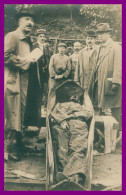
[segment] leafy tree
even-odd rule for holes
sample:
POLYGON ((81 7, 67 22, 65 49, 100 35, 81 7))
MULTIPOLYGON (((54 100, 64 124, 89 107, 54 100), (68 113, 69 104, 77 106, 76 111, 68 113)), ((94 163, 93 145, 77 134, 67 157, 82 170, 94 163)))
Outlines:
POLYGON ((120 39, 121 41, 121 23, 122 25, 121 17, 122 19, 121 10, 121 5, 107 4, 98 4, 100 5, 94 4, 83 4, 80 9, 80 13, 83 17, 85 22, 86 27, 90 26, 94 27, 99 23, 109 23, 111 28, 113 29, 113 34, 115 39, 119 41, 120 39))
POLYGON ((85 34, 86 28, 93 27, 95 27, 97 23, 105 22, 110 23, 110 26, 113 30, 114 39, 118 41, 121 41, 121 5, 111 5, 103 4, 99 5, 93 4, 13 4, 7 5, 6 3, 5 8, 5 33, 6 33, 15 29, 16 29, 17 25, 16 17, 16 13, 23 9, 31 9, 34 11, 36 20, 35 21, 35 25, 33 33, 33 36, 36 29, 37 28, 44 28, 49 32, 49 36, 54 37, 58 36, 62 38, 85 39, 85 34))

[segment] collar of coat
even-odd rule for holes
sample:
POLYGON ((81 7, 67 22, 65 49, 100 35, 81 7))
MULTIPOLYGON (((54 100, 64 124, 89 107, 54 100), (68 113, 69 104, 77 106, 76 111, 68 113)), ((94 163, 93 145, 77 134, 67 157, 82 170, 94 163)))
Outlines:
POLYGON ((88 51, 93 50, 95 49, 95 45, 94 45, 90 47, 87 45, 86 45, 84 49, 84 50, 88 51))
POLYGON ((113 41, 111 38, 109 38, 106 43, 102 44, 101 43, 101 47, 106 47, 114 42, 113 41))
POLYGON ((106 52, 101 56, 99 58, 100 51, 102 47, 101 45, 98 47, 96 61, 96 67, 97 69, 103 60, 109 53, 114 44, 114 41, 111 39, 107 42, 106 47, 108 48, 106 52))
POLYGON ((40 47, 43 47, 44 45, 45 44, 38 41, 37 42, 40 47))

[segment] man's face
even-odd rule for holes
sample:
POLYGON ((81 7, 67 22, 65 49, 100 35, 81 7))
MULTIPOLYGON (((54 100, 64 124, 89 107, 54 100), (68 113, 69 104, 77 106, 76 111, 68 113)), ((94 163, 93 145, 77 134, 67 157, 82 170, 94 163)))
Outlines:
POLYGON ((46 48, 49 48, 50 44, 47 42, 45 42, 44 45, 46 48))
POLYGON ((67 49, 63 46, 58 47, 58 50, 60 54, 64 54, 66 50, 67 49))
POLYGON ((39 34, 37 38, 40 43, 44 43, 46 39, 46 38, 45 34, 39 34))
POLYGON ((106 43, 108 39, 110 36, 110 34, 106 32, 107 33, 103 32, 100 32, 102 33, 98 33, 98 39, 100 43, 106 43))
POLYGON ((79 52, 81 49, 81 44, 77 43, 79 44, 75 44, 74 47, 75 52, 79 52))
POLYGON ((34 21, 33 21, 32 17, 23 16, 25 17, 21 17, 19 20, 19 27, 23 30, 21 31, 31 32, 32 29, 34 25, 34 21))
POLYGON ((72 102, 80 103, 80 95, 74 95, 70 97, 69 101, 74 101, 72 102))
POLYGON ((92 47, 95 43, 95 38, 93 37, 87 37, 86 40, 86 44, 87 46, 92 47))

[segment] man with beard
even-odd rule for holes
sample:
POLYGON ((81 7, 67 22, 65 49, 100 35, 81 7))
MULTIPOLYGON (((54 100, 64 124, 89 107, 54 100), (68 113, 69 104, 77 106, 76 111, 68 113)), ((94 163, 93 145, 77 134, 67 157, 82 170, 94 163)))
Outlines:
POLYGON ((79 52, 81 49, 82 48, 80 42, 75 42, 74 45, 74 52, 70 57, 69 59, 71 64, 71 68, 72 70, 71 71, 70 78, 74 80, 75 70, 78 63, 78 60, 79 52))
POLYGON ((94 65, 95 61, 96 52, 95 51, 97 46, 95 45, 95 41, 96 35, 94 30, 89 30, 87 31, 86 40, 86 45, 84 49, 82 49, 79 55, 78 60, 78 65, 76 67, 74 80, 80 84, 82 88, 86 89, 87 91, 88 86, 91 73, 92 70, 94 65))
POLYGON ((30 35, 34 25, 33 17, 33 13, 29 10, 24 10, 17 14, 18 22, 18 27, 16 30, 9 33, 5 36, 5 48, 4 52, 5 56, 5 73, 7 76, 5 79, 6 88, 5 89, 5 128, 7 132, 7 140, 8 144, 7 146, 10 159, 17 160, 19 159, 20 146, 21 142, 21 134, 22 136, 24 126, 26 126, 25 121, 25 116, 27 104, 27 99, 29 83, 29 69, 32 62, 34 62, 34 59, 29 58, 29 55, 32 49, 32 43, 30 37, 30 35))

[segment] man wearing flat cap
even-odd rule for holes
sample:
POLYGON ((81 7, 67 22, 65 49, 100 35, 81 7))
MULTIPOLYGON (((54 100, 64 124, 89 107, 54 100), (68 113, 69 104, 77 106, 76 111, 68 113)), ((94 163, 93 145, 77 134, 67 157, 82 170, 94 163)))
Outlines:
POLYGON ((49 83, 49 97, 48 99, 53 102, 52 103, 51 107, 53 107, 53 106, 55 102, 55 92, 56 88, 60 85, 66 80, 67 80, 70 74, 71 70, 71 63, 70 65, 68 58, 69 60, 69 57, 65 55, 66 46, 67 45, 63 43, 59 43, 58 46, 58 53, 53 55, 52 56, 50 60, 49 69, 49 78, 50 76, 49 83))
MULTIPOLYGON (((28 92, 30 87, 29 84, 29 70, 31 65, 34 61, 34 59, 29 58, 29 55, 32 50, 32 43, 30 37, 30 35, 34 25, 33 14, 30 10, 22 10, 17 14, 18 22, 18 28, 14 31, 8 33, 5 37, 4 55, 5 63, 5 129, 7 130, 8 138, 8 147, 9 157, 14 160, 18 160, 19 156, 18 155, 20 151, 19 145, 19 141, 21 137, 24 127, 29 125, 25 122, 29 120, 28 115, 26 113, 28 110, 28 92)), ((29 94, 30 97, 32 95, 30 94, 29 94)))
POLYGON ((111 109, 112 115, 116 118, 118 122, 121 122, 121 70, 122 65, 121 54, 121 47, 118 43, 113 41, 111 37, 111 31, 110 27, 108 23, 101 23, 97 25, 97 30, 98 38, 101 43, 97 51, 96 62, 94 69, 92 73, 91 79, 89 87, 89 94, 92 100, 95 109, 96 109, 100 114, 101 110, 111 109))
POLYGON ((86 90, 87 90, 92 69, 94 65, 95 61, 96 51, 97 45, 96 47, 95 42, 96 34, 94 30, 91 29, 86 32, 86 44, 85 48, 83 48, 80 52, 79 56, 78 57, 78 65, 76 67, 74 79, 77 83, 81 85, 81 87, 85 89, 86 90))

